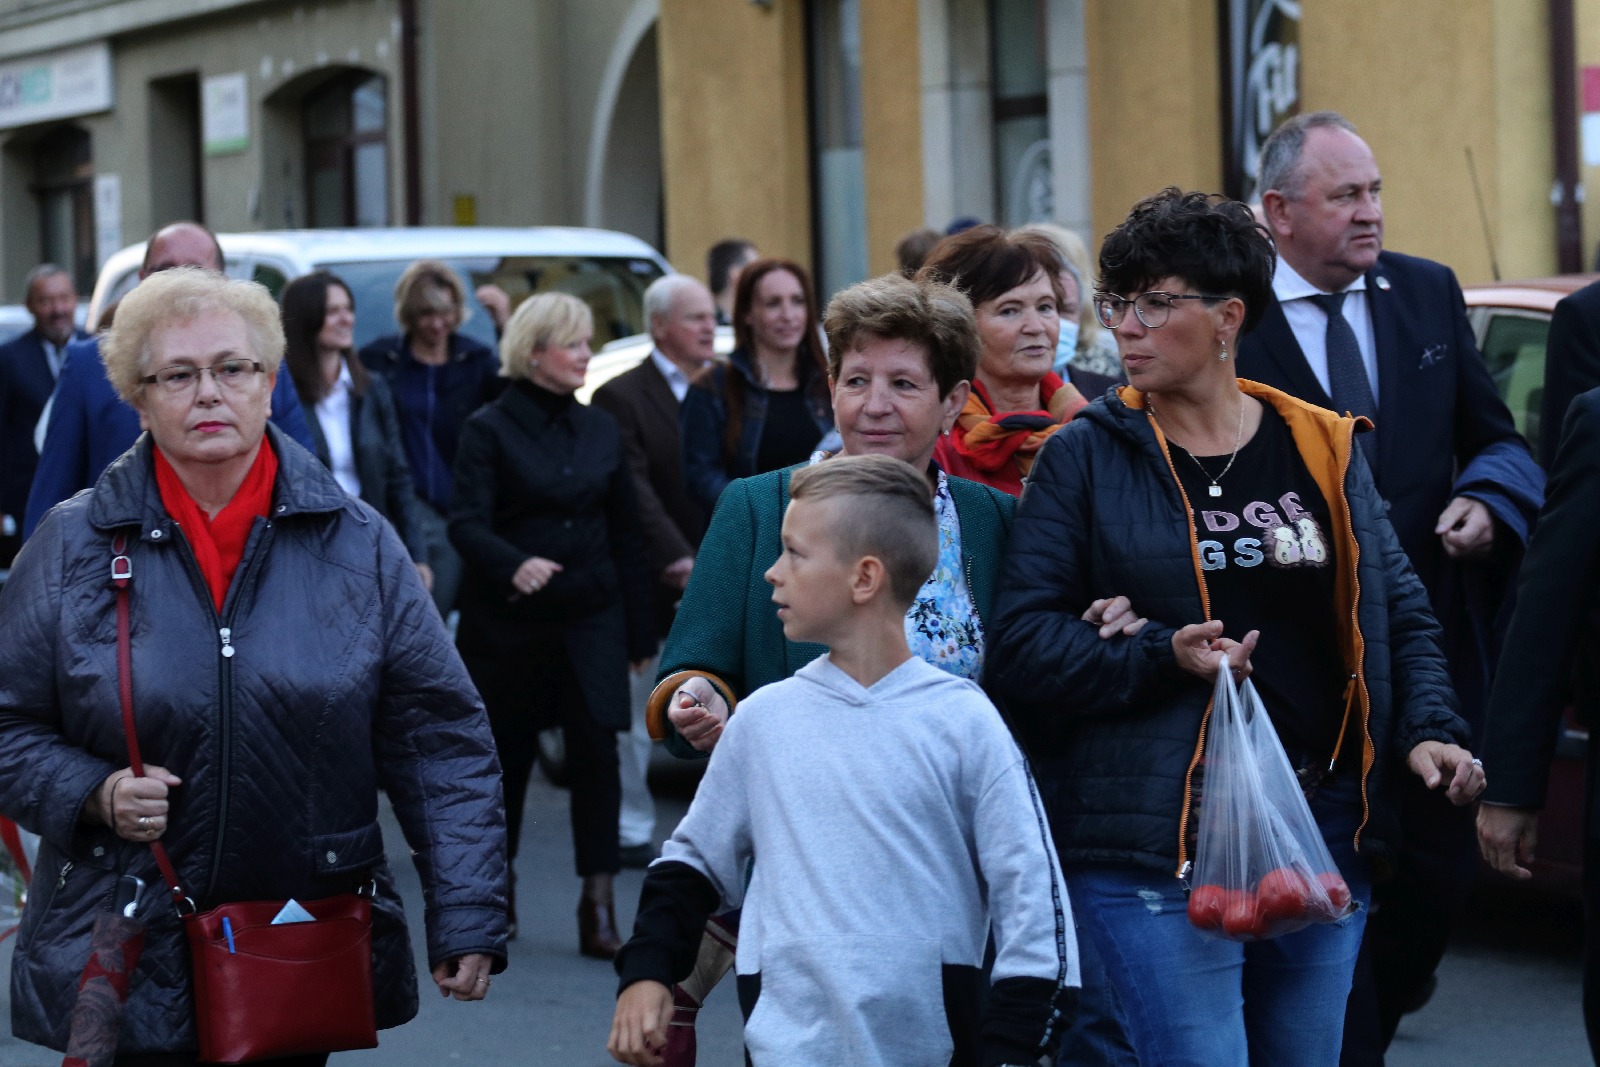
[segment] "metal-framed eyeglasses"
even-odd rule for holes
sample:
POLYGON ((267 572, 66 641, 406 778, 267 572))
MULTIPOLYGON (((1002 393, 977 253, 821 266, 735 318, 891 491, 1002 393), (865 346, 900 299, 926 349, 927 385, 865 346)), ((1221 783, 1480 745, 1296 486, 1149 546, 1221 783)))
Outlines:
POLYGON ((1102 292, 1095 294, 1093 302, 1097 318, 1107 329, 1116 329, 1124 320, 1128 307, 1132 306, 1139 322, 1149 329, 1161 328, 1167 322, 1176 301, 1187 300, 1218 301, 1229 298, 1225 296, 1205 294, 1181 294, 1159 291, 1147 291, 1130 300, 1102 292))
POLYGON ((209 372, 219 388, 233 392, 243 391, 253 380, 255 375, 264 373, 264 366, 258 361, 241 358, 221 360, 209 366, 201 367, 185 364, 175 364, 140 379, 145 385, 157 385, 165 394, 177 396, 195 391, 204 373, 209 372))

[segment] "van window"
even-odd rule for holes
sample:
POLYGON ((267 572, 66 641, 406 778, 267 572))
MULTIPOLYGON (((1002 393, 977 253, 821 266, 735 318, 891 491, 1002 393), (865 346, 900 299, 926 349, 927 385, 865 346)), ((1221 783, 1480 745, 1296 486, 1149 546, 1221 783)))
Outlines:
MULTIPOLYGON (((594 349, 618 338, 645 332, 642 303, 644 289, 664 272, 655 262, 647 259, 570 256, 530 256, 444 259, 466 283, 468 316, 460 332, 494 348, 496 342, 492 320, 473 295, 475 288, 487 283, 497 284, 509 294, 513 308, 532 294, 555 291, 570 293, 586 301, 595 316, 594 349)), ((393 317, 394 285, 411 260, 318 264, 319 268, 339 276, 351 290, 356 308, 355 338, 358 347, 400 330, 393 317)))

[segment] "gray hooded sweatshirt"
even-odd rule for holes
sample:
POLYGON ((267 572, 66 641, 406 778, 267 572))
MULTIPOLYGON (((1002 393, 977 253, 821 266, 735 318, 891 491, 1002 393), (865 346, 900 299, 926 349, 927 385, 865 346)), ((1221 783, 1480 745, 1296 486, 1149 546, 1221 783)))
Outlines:
POLYGON ((1025 761, 997 711, 976 685, 912 658, 866 689, 822 655, 792 676, 751 694, 730 720, 687 815, 664 847, 660 863, 682 862, 705 875, 727 908, 743 906, 736 969, 741 976, 759 975, 761 991, 744 1033, 755 1064, 944 1066, 953 1054, 944 987, 953 969, 981 969, 990 929, 997 948, 990 1013, 1006 1002, 1008 1047, 1048 1050, 1065 1022, 1062 992, 1080 983, 1068 898, 1042 807, 1025 761))

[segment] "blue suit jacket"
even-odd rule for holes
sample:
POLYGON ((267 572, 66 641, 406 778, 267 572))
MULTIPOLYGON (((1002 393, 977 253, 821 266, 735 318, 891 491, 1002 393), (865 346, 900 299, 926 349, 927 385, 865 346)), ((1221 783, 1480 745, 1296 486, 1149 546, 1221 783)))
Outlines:
MULTIPOLYGON (((1543 479, 1494 384, 1475 342, 1458 282, 1449 267, 1424 259, 1384 251, 1366 278, 1366 294, 1374 329, 1379 379, 1373 473, 1397 535, 1428 592, 1442 624, 1463 709, 1476 724, 1486 693, 1486 669, 1494 660, 1496 618, 1527 531, 1542 502, 1543 479), (1456 494, 1481 499, 1499 519, 1496 556, 1487 565, 1464 568, 1450 560, 1434 530, 1439 514, 1456 494)), ((1238 374, 1325 407, 1334 406, 1311 370, 1275 297, 1260 323, 1239 345, 1238 374)))
MULTIPOLYGON (((41 336, 35 328, 0 347, 0 514, 10 515, 21 523, 37 461, 33 437, 35 425, 55 385, 41 336)), ((75 331, 72 339, 82 339, 88 335, 75 331)))
MULTIPOLYGON (((50 508, 80 491, 94 485, 107 466, 135 443, 141 432, 138 413, 120 399, 107 378, 95 337, 70 345, 54 392, 46 436, 28 498, 23 533, 27 538, 50 508)), ((313 442, 285 363, 280 368, 271 401, 272 420, 288 435, 310 450, 313 442)))

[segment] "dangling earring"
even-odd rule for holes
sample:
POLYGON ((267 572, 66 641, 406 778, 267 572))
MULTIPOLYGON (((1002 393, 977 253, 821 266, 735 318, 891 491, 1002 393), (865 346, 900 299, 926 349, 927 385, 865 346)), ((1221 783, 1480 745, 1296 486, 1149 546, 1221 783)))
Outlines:
POLYGON ((1228 358, 1228 352, 1225 341, 1221 346, 1221 350, 1218 357, 1220 361, 1226 361, 1228 358))

